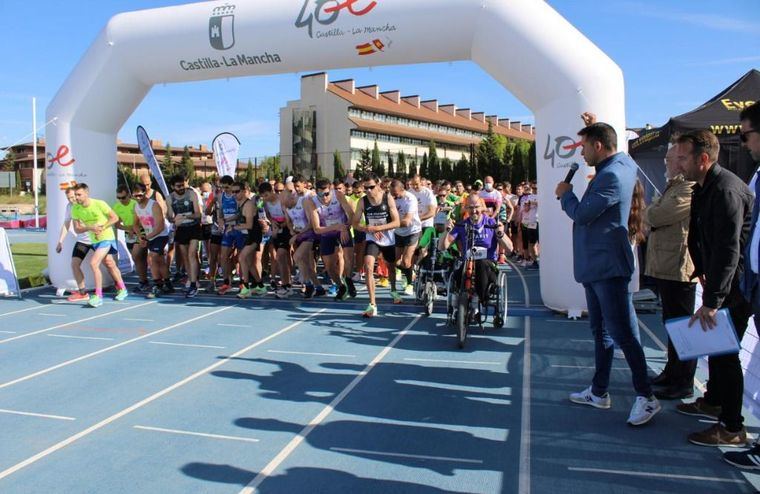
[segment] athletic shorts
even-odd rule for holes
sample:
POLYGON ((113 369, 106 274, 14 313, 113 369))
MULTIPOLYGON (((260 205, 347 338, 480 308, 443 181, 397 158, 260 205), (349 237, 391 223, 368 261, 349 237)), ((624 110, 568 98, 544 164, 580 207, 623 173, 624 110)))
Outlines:
POLYGON ((366 242, 366 233, 367 232, 363 231, 354 230, 354 242, 355 244, 359 244, 365 242, 366 242))
POLYGON ((419 239, 418 247, 423 248, 427 248, 430 244, 435 234, 435 227, 424 227, 421 232, 419 239))
POLYGON ((340 245, 345 248, 349 248, 354 246, 353 240, 349 237, 348 242, 343 242, 341 239, 340 234, 336 235, 322 235, 320 238, 320 244, 319 251, 320 255, 325 256, 333 255, 337 249, 337 246, 340 245))
POLYGON ((221 245, 223 236, 222 234, 212 234, 210 237, 210 243, 213 245, 221 245))
POLYGON ((161 235, 163 236, 154 237, 148 241, 148 251, 157 254, 163 255, 167 246, 169 239, 168 235, 161 235))
POLYGON ((261 228, 256 228, 248 230, 246 237, 245 245, 256 245, 257 250, 263 245, 262 238, 263 237, 262 233, 261 228))
POLYGON ((305 242, 319 242, 319 237, 313 230, 309 230, 298 234, 296 236, 295 246, 297 247, 301 244, 305 242))
POLYGON ((277 235, 272 238, 272 242, 275 249, 289 249, 290 245, 291 233, 287 227, 283 227, 278 233, 277 235))
POLYGON ((417 232, 410 235, 405 236, 397 234, 395 236, 395 246, 399 248, 407 247, 413 245, 417 247, 421 236, 421 232, 417 232))
POLYGON ((135 245, 137 245, 137 242, 126 242, 127 250, 131 253, 135 245))
POLYGON ((234 247, 239 250, 244 248, 248 240, 246 232, 239 230, 232 229, 223 235, 221 245, 228 248, 234 247))
POLYGON ((509 224, 509 230, 510 234, 514 237, 516 237, 519 231, 520 225, 514 221, 510 221, 509 224))
POLYGON ((108 254, 113 255, 118 255, 118 250, 116 240, 105 240, 103 241, 97 242, 92 245, 92 249, 96 251, 103 249, 107 249, 109 250, 108 254))
POLYGON ((529 228, 523 224, 523 247, 527 249, 530 244, 534 244, 538 242, 538 228, 529 228))
POLYGON ((210 224, 204 224, 202 225, 201 226, 202 231, 202 235, 201 239, 204 241, 207 241, 211 239, 212 233, 212 225, 210 224))
POLYGON ((381 254, 386 262, 391 263, 395 263, 396 259, 395 250, 395 245, 385 246, 381 246, 371 241, 368 241, 365 250, 365 256, 371 256, 377 258, 381 254))
POLYGON ((72 254, 72 258, 79 258, 80 260, 84 260, 89 251, 93 248, 92 245, 80 242, 76 242, 73 249, 72 254))
POLYGON ((177 227, 174 238, 174 242, 179 245, 189 245, 192 240, 199 240, 199 241, 203 239, 203 234, 202 229, 200 223, 195 225, 187 226, 181 226, 177 227))

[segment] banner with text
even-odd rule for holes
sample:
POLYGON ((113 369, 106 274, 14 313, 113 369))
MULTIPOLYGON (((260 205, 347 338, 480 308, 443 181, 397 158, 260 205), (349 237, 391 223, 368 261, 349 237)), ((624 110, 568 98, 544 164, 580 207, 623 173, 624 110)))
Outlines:
POLYGON ((240 141, 233 133, 225 132, 216 136, 212 143, 212 147, 219 177, 227 175, 234 178, 236 174, 238 156, 240 148, 240 141))
POLYGON ((165 198, 168 198, 170 193, 156 159, 152 148, 150 139, 146 131, 142 126, 137 126, 137 141, 140 149, 147 162, 151 172, 155 178, 161 191, 165 198))

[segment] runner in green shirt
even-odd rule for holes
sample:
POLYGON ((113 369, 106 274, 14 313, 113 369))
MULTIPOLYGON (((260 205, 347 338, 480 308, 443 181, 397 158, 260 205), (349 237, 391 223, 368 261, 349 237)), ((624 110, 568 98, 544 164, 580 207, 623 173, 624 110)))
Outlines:
POLYGON ((128 295, 116 262, 112 256, 118 252, 113 226, 120 221, 118 217, 105 201, 90 198, 88 185, 81 183, 75 186, 75 196, 77 204, 73 205, 71 216, 74 223, 74 228, 77 233, 88 232, 94 252, 89 261, 95 283, 95 294, 89 298, 88 303, 91 307, 97 307, 102 305, 102 287, 103 283, 100 265, 104 264, 115 283, 117 290, 115 300, 120 301, 125 299, 128 295))
POLYGON ((127 186, 118 186, 116 193, 117 201, 113 204, 112 208, 119 218, 119 222, 114 227, 125 232, 125 241, 129 252, 132 257, 140 281, 138 286, 134 291, 137 293, 146 292, 150 287, 147 277, 147 262, 146 249, 140 245, 139 239, 133 230, 133 226, 135 223, 135 205, 138 203, 132 198, 130 190, 127 186))

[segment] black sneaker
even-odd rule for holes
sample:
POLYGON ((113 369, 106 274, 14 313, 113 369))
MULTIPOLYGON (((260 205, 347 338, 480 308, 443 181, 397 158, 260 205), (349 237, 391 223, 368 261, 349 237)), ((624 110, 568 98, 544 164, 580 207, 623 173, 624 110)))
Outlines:
POLYGON ((322 285, 319 286, 317 286, 315 290, 315 296, 323 296, 327 293, 322 285))
POLYGON ((348 289, 348 293, 351 298, 355 298, 357 295, 357 291, 353 281, 350 277, 347 277, 345 281, 346 285, 348 289))
POLYGON ((760 444, 756 443, 751 449, 744 451, 727 452, 723 454, 723 459, 730 464, 741 469, 750 470, 760 470, 760 444))
POLYGON ((197 295, 198 291, 197 287, 193 285, 191 285, 185 292, 185 297, 188 298, 193 298, 197 295))
POLYGON ((161 293, 161 289, 158 285, 154 285, 151 290, 147 292, 146 297, 146 298, 150 299, 154 299, 158 297, 161 293))
POLYGON ((150 283, 141 281, 134 289, 133 287, 133 293, 146 293, 150 291, 151 289, 150 283))
POLYGON ((176 271, 171 281, 174 283, 179 283, 185 275, 180 271, 176 271))
POLYGON ((304 299, 312 299, 314 296, 315 289, 313 285, 310 284, 305 286, 304 297, 304 299))
POLYGON ((163 294, 170 294, 175 293, 175 289, 172 284, 171 282, 165 282, 162 288, 161 289, 163 294))
POLYGON ((348 293, 348 290, 345 284, 343 283, 342 282, 338 288, 335 298, 333 299, 336 301, 346 300, 348 293))

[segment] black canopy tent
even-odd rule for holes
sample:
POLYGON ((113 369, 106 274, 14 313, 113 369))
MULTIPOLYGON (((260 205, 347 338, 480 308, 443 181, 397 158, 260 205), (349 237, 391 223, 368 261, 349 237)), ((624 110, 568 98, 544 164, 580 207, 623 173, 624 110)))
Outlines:
MULTIPOLYGON (((739 136, 739 114, 742 109, 760 99, 760 71, 753 69, 709 101, 689 112, 672 118, 662 127, 642 132, 639 138, 629 142, 629 152, 643 171, 660 191, 664 190, 666 180, 664 176, 664 158, 671 138, 676 134, 698 129, 709 129, 719 138, 721 147, 719 163, 735 173, 745 181, 749 181, 755 169, 755 165, 746 150, 741 148, 739 136)), ((646 180, 642 180, 647 190, 647 197, 651 198, 654 192, 651 185, 646 180)))

